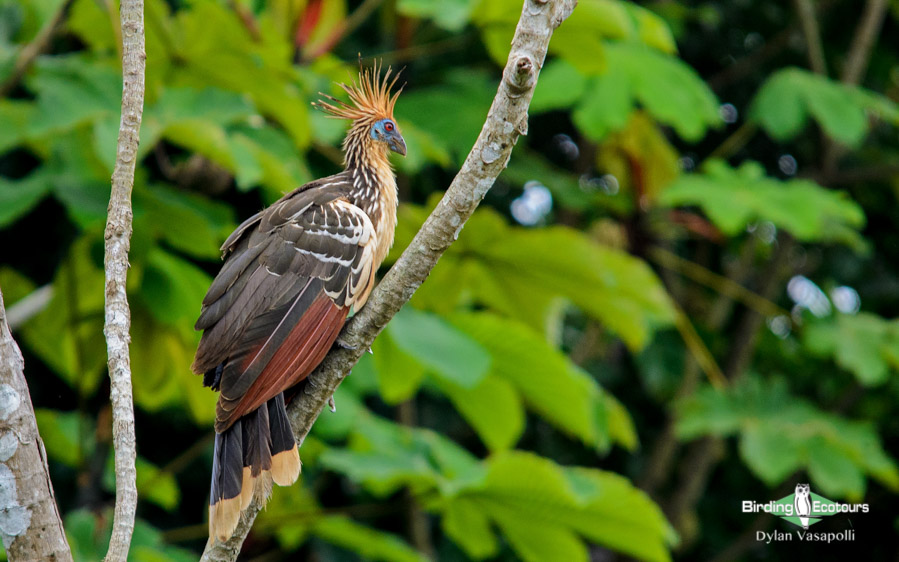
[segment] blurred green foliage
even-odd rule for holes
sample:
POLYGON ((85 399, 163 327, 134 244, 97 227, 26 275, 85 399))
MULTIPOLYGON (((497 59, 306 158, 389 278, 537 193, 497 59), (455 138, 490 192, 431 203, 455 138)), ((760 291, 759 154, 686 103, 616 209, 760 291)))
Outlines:
MULTIPOLYGON (((868 75, 859 86, 808 71, 798 24, 787 3, 584 0, 554 36, 531 107, 530 133, 519 141, 507 170, 411 302, 391 323, 336 394, 337 414, 323 413, 303 447, 303 482, 275 492, 244 548, 247 556, 336 560, 591 560, 618 554, 647 560, 692 559, 755 549, 769 558, 793 558, 798 551, 740 542, 753 520, 739 512, 739 500, 775 500, 801 480, 831 498, 870 502, 878 518, 859 518, 858 536, 878 537, 871 559, 894 555, 899 472, 896 467, 899 348, 896 225, 899 49, 883 40, 872 50, 868 75), (679 256, 678 268, 654 259, 657 249, 679 256), (727 384, 718 389, 704 381, 721 370, 727 384)), ((199 337, 191 328, 219 260, 218 246, 240 221, 305 181, 337 171, 344 125, 310 109, 319 91, 335 95, 355 71, 357 54, 406 68, 397 112, 409 156, 396 162, 402 203, 391 263, 408 244, 476 139, 492 100, 522 0, 146 0, 147 89, 134 198, 134 230, 129 273, 140 503, 131 559, 139 561, 192 560, 203 547, 215 397, 189 369, 199 337)), ((102 234, 118 129, 121 85, 118 17, 114 0, 0 0, 0 269, 0 284, 15 325, 75 560, 100 560, 108 540, 113 486, 103 324, 102 234), (15 63, 61 10, 61 24, 20 78, 15 63)), ((831 76, 843 71, 859 8, 855 2, 821 3, 819 16, 831 76)), ((895 9, 881 36, 897 32, 895 9)))

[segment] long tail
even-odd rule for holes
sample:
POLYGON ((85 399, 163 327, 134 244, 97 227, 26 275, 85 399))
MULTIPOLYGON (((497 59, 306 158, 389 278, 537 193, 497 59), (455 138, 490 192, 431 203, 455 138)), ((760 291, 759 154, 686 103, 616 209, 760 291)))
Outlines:
POLYGON ((300 472, 300 461, 297 446, 290 428, 286 413, 283 393, 271 399, 257 410, 242 417, 224 432, 216 435, 215 440, 209 514, 209 535, 223 541, 231 537, 237 525, 242 511, 246 509, 254 495, 264 502, 270 494, 272 481, 281 486, 288 486, 296 481, 300 472))
POLYGON ((802 526, 805 530, 809 528, 809 518, 807 517, 800 517, 800 522, 802 526))

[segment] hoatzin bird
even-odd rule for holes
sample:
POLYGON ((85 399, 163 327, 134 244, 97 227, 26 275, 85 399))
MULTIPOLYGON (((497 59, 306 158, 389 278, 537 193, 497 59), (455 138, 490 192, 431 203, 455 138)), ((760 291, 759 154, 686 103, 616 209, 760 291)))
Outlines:
POLYGON ((340 86, 349 94, 350 105, 326 95, 330 102, 313 103, 331 116, 353 121, 344 141, 345 171, 305 184, 242 223, 221 246, 225 263, 206 294, 195 329, 204 331, 192 368, 196 374, 204 374, 203 384, 220 391, 216 411, 214 452, 209 514, 210 535, 224 541, 232 535, 241 514, 255 495, 264 501, 270 493, 271 481, 282 486, 293 484, 300 473, 300 459, 284 408, 293 388, 320 363, 336 339, 351 308, 357 311, 364 305, 374 285, 376 271, 392 245, 396 223, 396 180, 388 158, 389 150, 405 156, 407 147, 392 114, 399 92, 391 93, 397 77, 390 81, 390 68, 382 78, 377 63, 372 70, 361 70, 357 84, 340 86))

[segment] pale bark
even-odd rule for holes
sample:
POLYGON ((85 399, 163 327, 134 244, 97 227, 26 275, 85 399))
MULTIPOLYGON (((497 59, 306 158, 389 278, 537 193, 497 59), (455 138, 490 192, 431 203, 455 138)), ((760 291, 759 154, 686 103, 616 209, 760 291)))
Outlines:
POLYGON ((22 355, 9 330, 2 297, 0 293, 0 536, 10 561, 71 561, 72 557, 63 528, 50 479, 45 448, 39 435, 32 404, 23 371, 24 365, 22 355))
POLYGON ((106 560, 124 562, 127 558, 134 527, 137 500, 136 477, 136 445, 129 350, 130 340, 130 311, 126 293, 126 284, 132 224, 131 194, 133 186, 143 107, 145 64, 143 9, 143 0, 122 0, 120 11, 122 34, 123 95, 116 161, 112 177, 112 185, 105 236, 105 324, 111 391, 116 490, 116 496, 112 534, 106 560))
MULTIPOLYGON (((376 288, 366 306, 348 322, 339 338, 353 349, 335 347, 310 377, 303 391, 290 405, 288 410, 295 435, 300 444, 340 383, 389 321, 424 281, 443 253, 455 240, 465 224, 507 164, 513 147, 519 136, 527 132, 527 112, 552 33, 573 11, 577 0, 525 0, 520 19, 516 28, 510 53, 499 88, 477 141, 442 199, 403 254, 376 288)), ((254 501, 243 516, 232 538, 225 542, 209 541, 201 560, 218 562, 235 560, 260 508, 254 501)))

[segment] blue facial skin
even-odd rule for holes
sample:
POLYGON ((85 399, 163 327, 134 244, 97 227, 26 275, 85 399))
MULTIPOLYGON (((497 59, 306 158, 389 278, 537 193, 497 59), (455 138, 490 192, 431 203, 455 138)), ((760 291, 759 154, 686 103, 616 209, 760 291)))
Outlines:
POLYGON ((404 140, 393 121, 389 119, 382 119, 374 124, 371 131, 371 138, 376 141, 385 142, 391 150, 405 156, 406 154, 406 146, 404 140))

